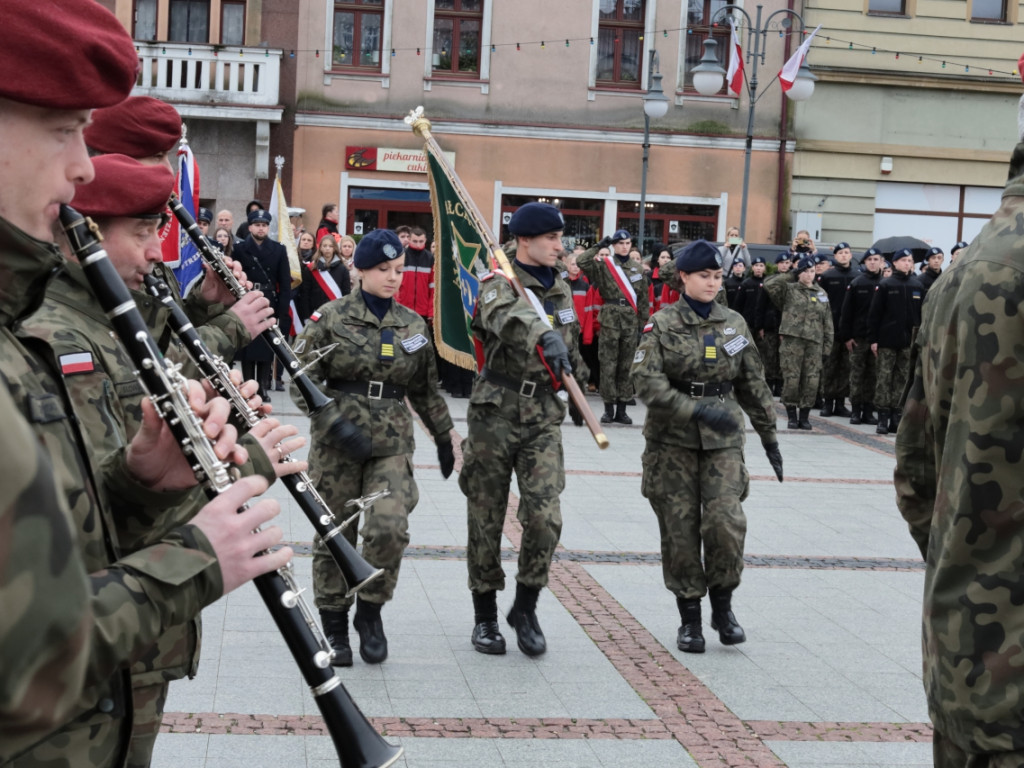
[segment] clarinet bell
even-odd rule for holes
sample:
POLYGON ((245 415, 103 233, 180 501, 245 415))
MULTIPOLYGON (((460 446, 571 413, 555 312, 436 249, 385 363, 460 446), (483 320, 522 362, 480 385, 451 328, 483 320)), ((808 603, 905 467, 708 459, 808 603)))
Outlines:
POLYGON ((340 534, 343 528, 339 526, 323 537, 324 543, 340 570, 350 588, 346 596, 350 597, 376 578, 383 574, 384 570, 373 566, 366 561, 345 537, 340 534))
POLYGON ((374 729, 340 682, 333 694, 341 715, 339 723, 326 723, 336 747, 342 768, 389 768, 404 754, 404 748, 390 744, 374 729))

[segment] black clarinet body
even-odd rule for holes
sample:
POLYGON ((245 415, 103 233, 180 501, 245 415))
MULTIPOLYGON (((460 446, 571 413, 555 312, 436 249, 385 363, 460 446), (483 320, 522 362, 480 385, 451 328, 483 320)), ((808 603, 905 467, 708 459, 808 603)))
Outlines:
MULTIPOLYGON (((203 376, 232 405, 232 420, 241 431, 248 431, 265 417, 252 409, 230 377, 230 367, 209 349, 183 310, 175 301, 167 284, 150 274, 145 279, 146 290, 166 307, 169 313, 169 324, 181 341, 184 348, 203 376)), ((323 541, 344 576, 351 595, 385 572, 366 562, 347 539, 342 534, 351 519, 337 524, 335 516, 306 473, 302 472, 280 478, 323 541)), ((282 462, 293 461, 289 456, 284 456, 282 462)))
MULTIPOLYGON (((174 365, 163 358, 131 296, 100 243, 100 235, 95 224, 68 206, 61 205, 60 219, 91 287, 137 370, 137 375, 161 415, 175 436, 194 473, 209 497, 213 498, 226 490, 232 482, 226 465, 218 459, 202 428, 202 423, 190 408, 186 392, 187 384, 174 365)), ((404 751, 384 741, 357 707, 330 665, 331 651, 315 622, 288 567, 257 577, 254 582, 313 695, 333 741, 343 768, 385 768, 397 761, 404 751)))

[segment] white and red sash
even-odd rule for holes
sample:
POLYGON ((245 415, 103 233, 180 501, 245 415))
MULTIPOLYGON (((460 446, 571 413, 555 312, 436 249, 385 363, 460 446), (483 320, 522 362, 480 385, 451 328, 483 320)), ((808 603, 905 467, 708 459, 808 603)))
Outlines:
POLYGON ((289 312, 291 319, 290 336, 296 336, 303 331, 304 325, 302 322, 294 300, 291 300, 289 304, 289 312))
POLYGON ((338 299, 342 297, 342 292, 336 281, 328 271, 316 269, 310 266, 310 271, 320 287, 331 301, 338 299))
POLYGON ((614 280, 622 293, 628 300, 634 312, 638 313, 636 293, 624 272, 614 257, 604 258, 604 262, 607 266, 614 280))

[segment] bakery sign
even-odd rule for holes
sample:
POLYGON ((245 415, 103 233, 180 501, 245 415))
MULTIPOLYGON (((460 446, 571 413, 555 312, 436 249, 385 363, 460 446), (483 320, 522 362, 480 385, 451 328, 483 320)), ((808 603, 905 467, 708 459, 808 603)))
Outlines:
MULTIPOLYGON (((347 146, 345 150, 345 170, 386 171, 406 173, 428 173, 427 161, 423 150, 383 147, 371 147, 347 146)), ((452 168, 455 163, 455 152, 444 152, 452 168)))

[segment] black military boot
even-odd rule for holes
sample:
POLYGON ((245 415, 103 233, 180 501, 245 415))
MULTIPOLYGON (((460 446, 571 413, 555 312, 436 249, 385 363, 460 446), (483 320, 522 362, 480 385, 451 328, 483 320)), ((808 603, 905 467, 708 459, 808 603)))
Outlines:
POLYGON ((626 411, 627 403, 623 401, 617 403, 614 417, 613 419, 615 423, 630 425, 634 422, 627 416, 626 411))
POLYGON ((820 417, 831 417, 834 412, 834 408, 835 400, 828 398, 826 398, 820 412, 820 417))
POLYGON ((517 636, 517 643, 520 651, 529 656, 538 656, 546 652, 546 641, 537 619, 535 610, 540 589, 527 587, 517 582, 515 602, 507 616, 508 623, 515 629, 517 636))
POLYGON ((341 667, 350 667, 353 663, 353 657, 348 634, 348 608, 341 611, 321 610, 320 615, 322 627, 327 640, 333 652, 331 665, 341 667))
POLYGON ((709 593, 712 610, 711 627, 719 632, 720 642, 724 645, 733 645, 743 643, 746 639, 744 631, 737 621, 731 609, 731 591, 722 591, 709 593))
POLYGON ((790 406, 786 405, 786 410, 788 418, 788 429, 798 429, 799 427, 798 423, 797 408, 794 406, 790 406))
POLYGON ((873 426, 877 425, 878 421, 873 414, 872 405, 871 403, 862 404, 861 421, 864 425, 873 426))
POLYGON ((681 651, 689 653, 705 653, 705 640, 702 632, 701 609, 700 599, 677 598, 677 606, 679 610, 682 622, 677 635, 677 646, 681 651))
POLYGON ((782 393, 782 383, 783 383, 781 379, 775 379, 772 384, 772 393, 773 397, 781 397, 782 393))
POLYGON ((878 411, 878 419, 876 429, 876 434, 885 435, 889 433, 889 419, 890 413, 888 409, 880 409, 878 411))
POLYGON ((600 420, 603 424, 609 424, 613 422, 615 414, 614 411, 615 407, 614 403, 605 402, 604 405, 605 411, 600 420))
POLYGON ((852 403, 852 412, 850 416, 850 425, 858 425, 862 423, 862 419, 861 415, 863 407, 860 403, 852 403))
POLYGON ((496 591, 472 594, 475 618, 475 625, 472 635, 472 644, 475 650, 483 654, 496 655, 506 654, 506 647, 505 638, 501 635, 497 619, 496 591))
POLYGON ((358 631, 360 638, 360 644, 359 653, 364 662, 372 664, 381 663, 387 658, 388 652, 387 642, 380 615, 383 604, 369 603, 361 598, 357 598, 357 607, 352 626, 358 631))
POLYGON ((902 416, 902 411, 900 408, 896 408, 891 411, 888 428, 891 433, 897 433, 902 416))
POLYGON ((800 408, 799 413, 798 428, 802 430, 811 430, 813 425, 809 422, 810 408, 800 408))
POLYGON ((838 398, 833 401, 833 415, 837 417, 848 417, 852 416, 852 412, 845 407, 845 398, 838 398))

